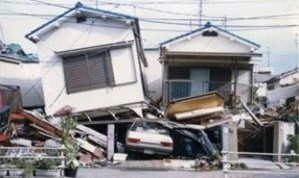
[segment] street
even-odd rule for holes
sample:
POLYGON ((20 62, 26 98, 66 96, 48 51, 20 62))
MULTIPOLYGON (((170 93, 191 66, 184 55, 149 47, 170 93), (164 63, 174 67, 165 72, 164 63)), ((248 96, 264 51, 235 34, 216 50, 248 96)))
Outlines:
MULTIPOLYGON (((160 171, 152 170, 154 171, 146 170, 148 171, 139 170, 141 171, 131 170, 123 170, 107 168, 99 168, 97 169, 94 168, 90 169, 79 169, 78 172, 78 178, 102 178, 100 177, 107 178, 168 178, 166 177, 173 178, 223 178, 223 172, 221 171, 209 171, 205 172, 185 171, 160 171)), ((289 174, 262 174, 240 173, 231 173, 229 174, 229 178, 299 178, 299 174, 299 170, 293 171, 288 171, 290 170, 284 172, 289 174), (297 172, 298 174, 293 174, 297 172)))

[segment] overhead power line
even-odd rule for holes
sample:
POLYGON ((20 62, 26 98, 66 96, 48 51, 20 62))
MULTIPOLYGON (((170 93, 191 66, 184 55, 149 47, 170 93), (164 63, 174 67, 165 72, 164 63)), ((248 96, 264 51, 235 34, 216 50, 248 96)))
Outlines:
MULTIPOLYGON (((297 19, 299 16, 299 14, 281 14, 279 15, 274 15, 254 17, 234 18, 228 18, 225 20, 229 21, 234 21, 241 20, 239 21, 246 20, 260 20, 269 19, 282 20, 297 19), (285 18, 288 17, 290 18, 285 18)), ((169 18, 139 18, 140 21, 148 22, 153 23, 167 24, 180 25, 186 25, 190 26, 190 24, 191 23, 182 23, 182 21, 190 21, 190 20, 194 21, 198 21, 198 19, 190 19, 184 18, 180 19, 176 18, 173 19, 169 18), (181 21, 179 22, 174 22, 176 21, 181 21)), ((57 16, 58 15, 48 14, 36 14, 24 13, 20 13, 8 10, 5 11, 9 12, 11 12, 10 13, 0 12, 0 15, 5 16, 24 16, 37 17, 52 18, 57 16)), ((224 20, 220 20, 210 19, 204 18, 203 21, 216 21, 223 22, 224 20)), ((96 16, 89 16, 92 18, 100 18, 102 17, 96 16)), ((195 26, 199 26, 198 25, 197 23, 192 23, 191 25, 195 26)))
MULTIPOLYGON (((121 3, 114 2, 116 1, 111 2, 96 0, 88 0, 91 1, 96 2, 97 6, 99 3, 103 5, 124 6, 132 6, 132 7, 141 9, 146 10, 154 11, 160 13, 164 13, 182 16, 193 16, 193 18, 180 18, 183 20, 197 20, 198 22, 198 15, 194 14, 184 13, 171 11, 161 10, 160 9, 144 7, 140 6, 136 6, 136 4, 143 4, 142 2, 128 3, 122 3, 122 1, 117 1, 121 3)), ((263 16, 249 17, 227 17, 226 20, 229 21, 248 20, 265 19, 269 19, 282 17, 287 16, 294 16, 299 15, 298 13, 294 13, 292 14, 284 14, 263 16)), ((34 3, 26 2, 15 2, 15 3, 20 3, 30 5, 34 4, 37 5, 45 5, 62 8, 67 9, 71 9, 69 8, 73 6, 73 4, 55 4, 46 2, 39 0, 29 0, 33 2, 34 3)), ((202 13, 202 17, 210 17, 208 18, 202 18, 202 20, 207 21, 224 21, 224 17, 222 16, 211 16, 203 15, 202 13)), ((202 3, 207 3, 207 2, 211 3, 215 2, 234 2, 232 1, 206 1, 200 0, 204 2, 202 3)), ((14 3, 13 1, 2 0, 2 2, 14 3)), ((198 4, 198 0, 197 0, 192 1, 198 4)), ((283 0, 286 1, 295 1, 293 0, 283 0)), ((262 1, 266 1, 264 0, 258 0, 258 2, 262 1)), ((184 2, 182 1, 173 1, 176 2, 184 2)), ((146 1, 145 4, 149 3, 150 2, 146 1)), ((172 1, 167 2, 171 4, 172 1)), ((91 4, 85 4, 88 5, 93 5, 91 4)), ((158 2, 154 1, 152 1, 156 3, 158 2)), ((274 0, 277 1, 281 1, 279 0, 274 0)), ((242 2, 246 2, 244 1, 239 1, 242 2)), ((273 0, 269 0, 267 1, 271 1, 273 0)), ((161 3, 164 2, 163 0, 161 3)), ((245 1, 248 2, 250 1, 245 1)))
MULTIPOLYGON (((216 26, 230 28, 231 31, 244 31, 268 29, 283 28, 287 28, 296 27, 299 25, 295 24, 277 25, 273 24, 275 25, 223 25, 218 25, 216 26)), ((152 20, 145 18, 139 18, 142 22, 157 23, 171 25, 179 25, 188 27, 192 25, 193 26, 198 26, 198 24, 193 23, 191 24, 175 22, 168 22, 156 20, 152 20)), ((6 15, 15 15, 26 16, 39 17, 43 17, 45 20, 49 17, 54 17, 54 15, 36 14, 19 13, 11 11, 12 13, 6 15)), ((299 14, 283 14, 279 15, 274 15, 255 17, 246 17, 251 19, 272 18, 285 17, 299 15, 299 14)), ((180 32, 187 31, 189 30, 165 29, 149 29, 143 28, 140 30, 151 31, 163 31, 180 32)), ((122 27, 105 25, 105 27, 116 28, 124 28, 122 27)), ((57 6, 55 4, 47 3, 45 3, 45 5, 53 6, 57 6)), ((30 0, 35 2, 44 3, 43 1, 37 0, 30 0)), ((210 20, 204 19, 211 22, 214 19, 208 19, 210 20)), ((239 18, 241 20, 245 20, 245 16, 244 18, 239 18)), ((234 18, 230 20, 237 20, 238 18, 234 18)), ((70 21, 66 21, 64 22, 72 23, 74 23, 70 21)), ((70 9, 68 7, 64 7, 62 8, 66 8, 70 9)), ((59 7, 61 7, 60 4, 59 7)), ((102 26, 104 25, 99 25, 102 26)))
MULTIPOLYGON (((266 29, 265 30, 273 29, 284 28, 298 27, 299 25, 293 24, 287 24, 285 25, 216 25, 219 27, 223 27, 230 28, 230 31, 253 31, 266 29)), ((146 31, 168 32, 186 32, 191 30, 184 30, 164 28, 163 29, 153 28, 141 28, 141 30, 146 31)), ((36 17, 49 20, 50 18, 51 20, 53 16, 49 17, 50 16, 46 17, 35 14, 34 15, 25 13, 20 13, 11 11, 10 10, 11 14, 22 16, 36 17)), ((147 22, 164 24, 171 25, 178 25, 182 26, 189 27, 190 24, 182 23, 163 22, 159 21, 143 20, 141 18, 141 21, 147 22)), ((93 27, 94 26, 98 26, 110 28, 128 28, 123 26, 111 25, 93 24, 93 27)), ((63 22, 70 23, 76 23, 76 22, 69 20, 63 20, 63 22)), ((92 25, 91 23, 82 23, 80 24, 87 25, 92 25)), ((191 25, 197 26, 197 24, 193 24, 191 25)))
MULTIPOLYGON (((182 0, 174 1, 176 0, 164 1, 136 1, 122 0, 124 1, 118 0, 117 2, 113 1, 116 3, 137 4, 135 5, 146 5, 165 4, 171 4, 169 5, 176 4, 198 4, 198 0, 182 0)), ((290 1, 297 1, 295 0, 210 0, 208 1, 203 1, 204 4, 233 4, 258 3, 270 3, 268 2, 274 3, 290 1)), ((96 0, 92 0, 94 1, 96 1, 96 0)))

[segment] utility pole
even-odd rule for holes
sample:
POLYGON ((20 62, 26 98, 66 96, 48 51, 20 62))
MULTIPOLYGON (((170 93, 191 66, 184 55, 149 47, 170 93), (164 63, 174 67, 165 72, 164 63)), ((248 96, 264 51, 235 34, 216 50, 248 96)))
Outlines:
POLYGON ((134 16, 137 17, 136 10, 136 6, 134 4, 133 6, 134 16))
POLYGON ((299 69, 299 65, 298 52, 298 35, 296 32, 295 37, 295 44, 296 50, 295 48, 296 52, 295 50, 296 54, 296 64, 298 69, 299 69))
POLYGON ((203 1, 202 3, 203 0, 199 0, 199 27, 203 26, 202 25, 202 5, 203 1))
POLYGON ((189 23, 190 31, 192 31, 192 20, 190 18, 189 23))
POLYGON ((225 14, 224 21, 224 27, 226 31, 227 29, 227 16, 225 14))
POLYGON ((268 65, 269 68, 270 66, 270 47, 268 45, 267 50, 267 58, 268 60, 267 59, 268 65))
MULTIPOLYGON (((3 30, 1 22, 1 17, 0 20, 0 29, 2 37, 2 38, 4 45, 6 43, 3 30)), ((0 3, 0 8, 1 6, 1 1, 0 3)))

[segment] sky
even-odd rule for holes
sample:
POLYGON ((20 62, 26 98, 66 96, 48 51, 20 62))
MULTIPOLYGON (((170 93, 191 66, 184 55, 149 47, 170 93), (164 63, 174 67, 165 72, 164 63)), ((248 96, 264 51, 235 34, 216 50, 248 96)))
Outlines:
MULTIPOLYGON (((270 66, 274 68, 274 72, 278 73, 292 69, 299 65, 298 56, 298 45, 296 48, 296 34, 299 34, 299 0, 202 0, 202 8, 201 25, 209 21, 215 25, 217 25, 261 45, 261 48, 256 52, 263 53, 260 66, 270 66)), ((199 0, 99 0, 80 0, 84 5, 92 7, 136 16, 140 18, 141 34, 144 41, 144 46, 155 46, 164 41, 170 38, 197 28, 199 27, 199 15, 200 9, 199 0)), ((24 37, 29 32, 55 16, 67 10, 67 8, 73 7, 78 1, 70 0, 0 0, 0 40, 7 44, 14 43, 20 44, 27 53, 37 53, 37 46, 24 37)))

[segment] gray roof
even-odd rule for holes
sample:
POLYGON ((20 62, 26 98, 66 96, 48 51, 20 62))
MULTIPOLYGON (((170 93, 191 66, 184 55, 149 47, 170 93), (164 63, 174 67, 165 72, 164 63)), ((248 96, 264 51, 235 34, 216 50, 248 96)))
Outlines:
POLYGON ((256 73, 258 74, 254 74, 254 82, 257 83, 264 83, 268 81, 270 79, 277 76, 278 75, 272 74, 262 74, 256 73))
POLYGON ((76 7, 71 8, 63 13, 55 17, 51 20, 40 26, 28 33, 25 37, 29 39, 29 36, 42 29, 46 27, 54 22, 58 20, 62 17, 66 16, 71 12, 76 10, 79 9, 91 10, 96 12, 108 14, 121 17, 128 19, 130 19, 134 20, 138 19, 138 18, 131 16, 119 13, 117 13, 105 10, 92 8, 90 7, 84 6, 81 2, 77 2, 75 6, 76 7))
POLYGON ((213 23, 208 22, 202 27, 187 33, 182 34, 178 36, 172 38, 160 43, 161 47, 162 46, 166 44, 177 40, 188 36, 193 34, 199 32, 203 31, 212 27, 231 36, 236 38, 240 40, 250 44, 258 48, 261 46, 256 43, 239 36, 228 31, 212 24, 213 23))
POLYGON ((267 83, 272 82, 277 80, 281 80, 279 79, 284 78, 296 73, 299 72, 299 70, 297 67, 293 69, 282 73, 271 78, 267 81, 267 83))

